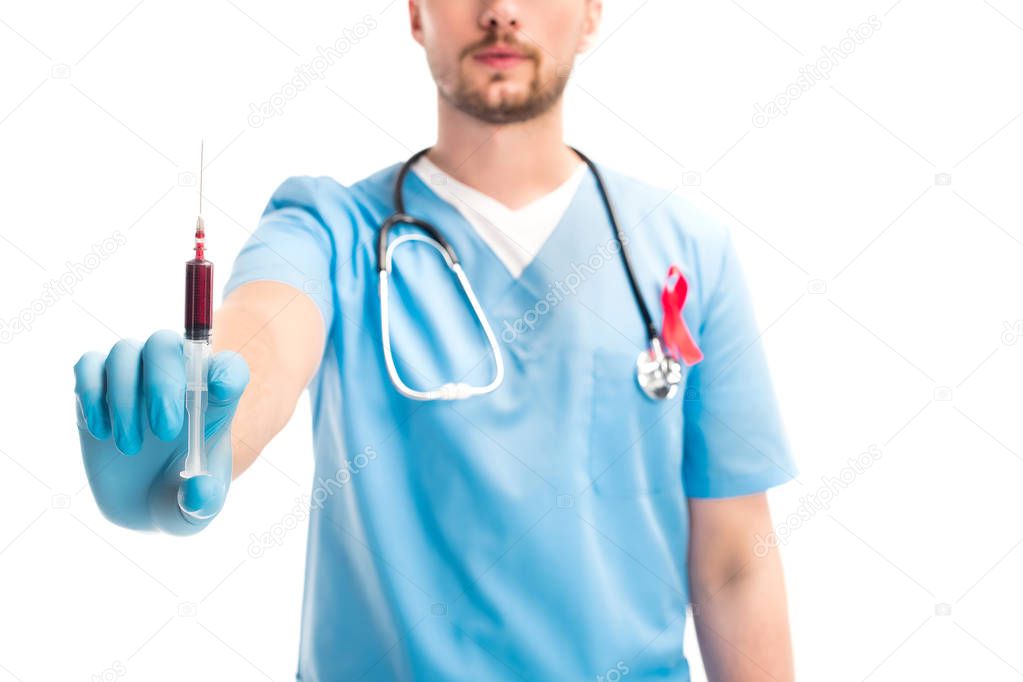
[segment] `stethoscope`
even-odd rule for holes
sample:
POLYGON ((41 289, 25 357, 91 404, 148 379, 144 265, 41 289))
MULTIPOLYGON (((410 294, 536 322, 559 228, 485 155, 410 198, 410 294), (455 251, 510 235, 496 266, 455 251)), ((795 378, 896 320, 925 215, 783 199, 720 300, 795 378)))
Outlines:
MULTIPOLYGON (((490 393, 500 386, 504 378, 504 362, 496 337, 454 250, 435 226, 405 213, 403 185, 409 171, 416 161, 431 149, 427 148, 416 153, 405 162, 397 174, 393 190, 394 213, 383 222, 377 233, 377 253, 382 339, 386 368, 392 383, 403 396, 420 401, 443 400, 459 400, 490 393), (394 251, 400 245, 409 242, 421 242, 431 246, 439 252, 454 275, 488 342, 494 359, 495 369, 493 379, 485 385, 473 385, 458 381, 446 383, 436 389, 423 391, 412 388, 403 381, 394 363, 391 346, 389 320, 389 279, 394 251), (389 241, 390 229, 401 224, 416 226, 423 233, 407 233, 389 241)), ((577 149, 570 147, 589 168, 599 189, 635 301, 645 327, 649 347, 638 355, 636 366, 637 384, 648 397, 659 400, 674 398, 683 379, 682 365, 676 358, 665 354, 651 314, 641 294, 625 244, 626 238, 621 229, 603 179, 594 163, 577 149)))

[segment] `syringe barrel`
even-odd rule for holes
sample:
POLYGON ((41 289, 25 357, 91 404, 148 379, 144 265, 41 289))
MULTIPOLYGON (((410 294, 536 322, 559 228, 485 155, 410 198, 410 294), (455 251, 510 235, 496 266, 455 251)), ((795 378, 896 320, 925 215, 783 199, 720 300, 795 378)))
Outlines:
POLYGON ((205 340, 209 339, 212 327, 212 297, 213 263, 206 260, 193 259, 186 263, 186 270, 185 333, 185 338, 191 340, 205 340))
POLYGON ((188 477, 208 473, 205 443, 205 415, 208 399, 207 375, 211 348, 207 341, 193 340, 185 340, 183 349, 184 353, 186 381, 185 396, 185 406, 188 432, 187 451, 183 476, 188 477))

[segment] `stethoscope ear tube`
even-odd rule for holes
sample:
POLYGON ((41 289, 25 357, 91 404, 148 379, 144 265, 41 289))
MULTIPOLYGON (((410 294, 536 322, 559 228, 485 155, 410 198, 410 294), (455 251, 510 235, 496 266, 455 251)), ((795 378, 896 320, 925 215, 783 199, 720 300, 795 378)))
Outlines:
POLYGON ((397 225, 404 224, 415 226, 427 233, 433 240, 439 248, 444 250, 450 263, 455 264, 459 263, 456 253, 452 247, 434 226, 427 222, 403 213, 395 213, 384 222, 378 230, 376 247, 377 255, 377 272, 390 271, 390 260, 387 256, 390 230, 397 225))
POLYGON ((500 386, 504 378, 504 362, 497 339, 468 279, 458 262, 454 259, 450 248, 426 235, 414 233, 403 235, 387 244, 382 260, 383 268, 378 270, 381 328, 385 366, 393 384, 401 394, 408 398, 421 401, 442 400, 457 400, 490 393, 500 386), (389 278, 394 250, 401 244, 414 241, 430 245, 440 253, 459 284, 465 299, 469 304, 490 347, 495 363, 493 379, 487 384, 480 387, 459 381, 446 383, 436 389, 423 391, 414 389, 403 381, 393 359, 390 336, 389 293, 389 278))
POLYGON ((587 164, 595 180, 602 198, 614 235, 619 247, 624 268, 636 303, 645 327, 648 340, 652 350, 653 343, 658 340, 659 335, 650 312, 642 296, 631 260, 626 245, 627 238, 622 229, 605 183, 594 162, 576 148, 570 147, 577 156, 587 164))

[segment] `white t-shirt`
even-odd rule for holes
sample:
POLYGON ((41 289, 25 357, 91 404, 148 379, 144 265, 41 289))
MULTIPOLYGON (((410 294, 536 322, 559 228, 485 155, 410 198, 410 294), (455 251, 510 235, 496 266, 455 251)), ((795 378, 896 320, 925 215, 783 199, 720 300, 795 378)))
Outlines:
POLYGON ((411 168, 438 196, 455 206, 503 263, 513 277, 517 277, 534 258, 560 221, 575 194, 586 169, 586 164, 580 161, 569 178, 556 189, 518 209, 512 209, 481 192, 460 182, 447 174, 426 157, 422 155, 411 168))

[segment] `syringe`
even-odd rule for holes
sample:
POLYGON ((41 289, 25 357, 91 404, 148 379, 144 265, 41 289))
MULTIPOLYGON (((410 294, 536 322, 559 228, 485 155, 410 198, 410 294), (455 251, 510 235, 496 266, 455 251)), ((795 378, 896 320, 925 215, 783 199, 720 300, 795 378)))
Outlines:
POLYGON ((186 263, 184 356, 186 379, 185 406, 188 423, 188 448, 182 477, 190 477, 208 473, 205 443, 205 415, 208 397, 207 377, 209 362, 212 327, 212 288, 213 264, 204 258, 205 225, 202 216, 202 182, 203 148, 202 144, 200 159, 199 190, 199 211, 195 231, 195 258, 186 263))

